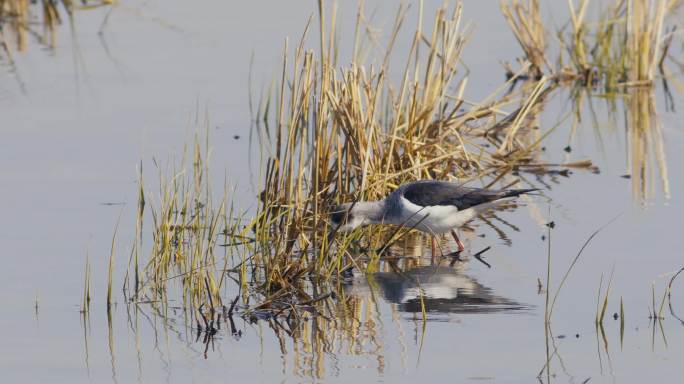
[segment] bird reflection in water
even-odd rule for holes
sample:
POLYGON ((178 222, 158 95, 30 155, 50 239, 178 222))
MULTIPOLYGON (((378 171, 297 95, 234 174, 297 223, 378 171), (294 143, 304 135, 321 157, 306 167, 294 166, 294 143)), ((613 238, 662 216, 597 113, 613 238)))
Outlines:
MULTIPOLYGON (((425 247, 421 236, 410 234, 385 258, 380 271, 372 274, 369 288, 367 279, 355 279, 348 289, 351 294, 362 295, 368 290, 379 291, 387 302, 397 305, 399 311, 412 313, 421 312, 421 296, 427 312, 464 314, 469 313, 486 313, 520 311, 530 309, 527 305, 496 295, 492 289, 481 284, 473 277, 464 272, 465 262, 469 259, 462 256, 457 263, 448 256, 435 262, 425 257, 425 247)), ((445 248, 444 254, 449 255, 449 249, 445 248)))
POLYGON ((526 306, 511 300, 495 295, 491 289, 482 285, 475 279, 465 274, 456 267, 433 265, 435 266, 419 266, 403 272, 378 272, 373 275, 374 280, 380 288, 386 301, 398 305, 399 310, 405 312, 421 312, 421 295, 425 306, 426 311, 441 313, 485 313, 526 310, 526 306))

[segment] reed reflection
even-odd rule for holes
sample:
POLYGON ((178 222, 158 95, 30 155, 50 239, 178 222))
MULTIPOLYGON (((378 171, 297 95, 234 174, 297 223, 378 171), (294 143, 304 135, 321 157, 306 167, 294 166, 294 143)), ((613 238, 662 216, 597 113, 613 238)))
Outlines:
MULTIPOLYGON (((671 198, 665 143, 655 98, 656 86, 642 86, 616 90, 612 93, 599 96, 605 103, 606 118, 601 117, 596 102, 600 98, 589 88, 572 89, 571 96, 574 119, 571 140, 575 137, 577 129, 587 114, 594 129, 595 139, 599 148, 605 151, 604 144, 606 134, 619 136, 618 126, 622 124, 624 133, 626 172, 622 177, 630 180, 632 197, 637 202, 643 205, 659 195, 666 199, 671 198)), ((672 112, 666 104, 666 112, 672 112)), ((665 92, 669 89, 664 85, 665 92)))
POLYGON ((625 128, 629 150, 628 154, 629 158, 633 196, 642 202, 654 196, 656 174, 660 180, 661 189, 664 197, 669 199, 670 195, 669 181, 666 158, 660 122, 657 116, 653 92, 653 88, 631 88, 628 93, 628 98, 625 102, 626 115, 625 128))
POLYGON ((313 315, 307 311, 297 315, 297 319, 293 317, 284 318, 272 317, 267 321, 276 338, 282 356, 283 372, 288 372, 298 377, 321 378, 338 375, 341 368, 337 365, 341 356, 359 357, 363 363, 376 370, 379 375, 385 372, 385 336, 381 319, 381 313, 373 295, 359 295, 345 289, 341 289, 335 300, 327 300, 326 305, 330 311, 329 315, 313 315))

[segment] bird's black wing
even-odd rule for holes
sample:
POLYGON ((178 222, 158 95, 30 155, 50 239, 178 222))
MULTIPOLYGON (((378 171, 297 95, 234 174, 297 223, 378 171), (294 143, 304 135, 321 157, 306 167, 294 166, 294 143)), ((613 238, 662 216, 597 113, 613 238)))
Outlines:
POLYGON ((456 183, 441 181, 426 180, 416 182, 406 185, 403 194, 404 198, 419 206, 440 206, 451 205, 457 207, 460 211, 470 207, 486 203, 503 198, 516 196, 531 191, 519 189, 511 190, 495 190, 467 187, 456 183))

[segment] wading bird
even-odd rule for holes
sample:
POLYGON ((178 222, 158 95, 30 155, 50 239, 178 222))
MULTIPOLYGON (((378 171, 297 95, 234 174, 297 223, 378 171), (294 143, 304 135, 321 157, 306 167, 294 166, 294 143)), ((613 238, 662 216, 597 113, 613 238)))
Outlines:
POLYGON ((362 225, 381 224, 402 225, 422 231, 431 235, 433 258, 437 246, 435 235, 450 232, 456 242, 459 253, 465 249, 455 230, 475 217, 500 204, 510 201, 523 194, 538 190, 536 189, 514 189, 498 190, 467 187, 458 183, 443 181, 423 180, 403 184, 384 199, 377 201, 362 201, 342 204, 333 209, 331 216, 333 230, 348 232, 362 225))

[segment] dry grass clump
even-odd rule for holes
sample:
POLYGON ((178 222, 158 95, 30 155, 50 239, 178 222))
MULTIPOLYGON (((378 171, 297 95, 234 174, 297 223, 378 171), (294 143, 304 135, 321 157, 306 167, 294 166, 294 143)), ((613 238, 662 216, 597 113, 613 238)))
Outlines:
MULTIPOLYGON (((336 203, 381 198, 403 182, 419 179, 457 179, 463 182, 477 180, 485 186, 500 182, 503 186, 518 183, 517 178, 504 181, 509 172, 528 165, 543 168, 544 164, 536 159, 541 141, 547 132, 537 129, 536 118, 547 95, 557 86, 544 77, 527 83, 516 93, 504 93, 516 76, 484 100, 473 103, 464 98, 468 78, 460 73, 459 60, 470 30, 462 24, 462 5, 440 8, 435 15, 431 32, 423 30, 422 12, 399 82, 393 83, 388 71, 393 44, 404 16, 403 8, 399 10, 387 47, 375 65, 353 57, 350 65, 338 65, 334 9, 328 18, 320 1, 320 52, 304 49, 309 26, 291 55, 286 41, 281 76, 275 95, 262 101, 254 118, 263 153, 268 153, 258 218, 254 223, 257 253, 263 264, 263 288, 272 295, 283 295, 301 291, 291 285, 304 277, 326 280, 354 267, 365 267, 358 256, 348 250, 352 240, 363 234, 371 250, 389 240, 363 229, 346 236, 330 232, 326 215, 336 203), (511 105, 518 108, 512 113, 501 112, 511 105)), ((369 266, 378 257, 371 252, 369 266)))
POLYGON ((240 221, 231 208, 227 206, 228 197, 227 188, 216 206, 209 181, 208 149, 196 139, 192 153, 186 148, 180 165, 172 165, 165 169, 158 167, 159 183, 159 194, 146 192, 142 171, 139 180, 139 198, 136 223, 136 233, 124 285, 124 291, 129 299, 138 302, 166 303, 170 299, 180 299, 185 308, 197 309, 204 305, 213 310, 223 305, 219 290, 223 285, 227 270, 227 263, 233 260, 233 249, 243 249, 230 247, 234 237, 238 237, 240 221), (143 226, 146 208, 151 221, 152 240, 148 261, 143 261, 142 252, 143 226), (179 286, 180 295, 168 297, 168 284, 179 286), (220 245, 226 246, 222 261, 215 255, 220 245))
MULTIPOLYGON (((656 79, 658 69, 662 72, 675 28, 666 31, 665 24, 666 16, 682 5, 680 0, 616 0, 599 11, 596 20, 590 20, 588 14, 598 6, 589 0, 567 1, 570 13, 569 28, 564 27, 557 32, 561 50, 556 62, 556 68, 547 67, 550 75, 559 80, 570 80, 593 86, 602 83, 607 90, 613 90, 619 86, 634 86, 649 85, 656 79)), ((515 34, 532 68, 538 71, 542 63, 548 63, 544 34, 547 29, 543 26, 538 0, 529 0, 524 6, 516 0, 510 3, 502 1, 501 8, 511 28, 515 34)))
MULTIPOLYGON (((209 139, 195 141, 192 156, 187 150, 180 166, 159 169, 159 194, 147 192, 141 171, 135 238, 123 289, 130 300, 165 305, 169 299, 179 299, 199 322, 208 323, 223 305, 228 282, 234 281, 242 299, 239 307, 247 318, 259 319, 264 316, 299 316, 300 311, 319 313, 318 305, 327 302, 338 288, 331 284, 354 268, 363 270, 377 266, 377 252, 358 253, 356 238, 369 250, 385 246, 408 229, 374 232, 364 229, 345 236, 331 232, 327 219, 331 206, 340 202, 380 198, 405 181, 420 179, 458 179, 464 182, 478 180, 482 185, 518 183, 518 179, 507 176, 523 167, 544 171, 546 165, 538 159, 539 144, 547 132, 538 129, 538 117, 547 96, 556 86, 545 78, 525 84, 519 91, 506 93, 515 77, 484 99, 474 103, 464 97, 468 77, 461 75, 459 60, 470 30, 462 24, 462 5, 440 8, 434 16, 432 31, 423 31, 423 12, 398 83, 388 76, 392 48, 407 10, 400 6, 387 47, 376 62, 359 59, 363 38, 357 35, 350 65, 338 65, 335 10, 326 16, 327 6, 320 0, 319 30, 320 50, 305 50, 307 36, 312 28, 310 22, 292 54, 286 41, 280 80, 273 93, 265 97, 256 111, 255 133, 260 137, 260 152, 264 160, 258 208, 251 220, 234 213, 225 191, 219 203, 214 203, 208 175, 209 139), (142 256, 143 226, 146 216, 151 223, 152 241, 147 260, 142 256), (179 289, 179 296, 168 292, 170 284, 179 289), (210 308, 209 318, 201 309, 210 308), (514 113, 502 112, 513 106, 514 113)), ((361 30, 363 11, 360 6, 357 30, 361 30)), ((236 308, 237 299, 231 299, 230 312, 236 308)))
POLYGON ((539 0, 530 0, 521 2, 520 0, 513 0, 509 3, 501 1, 501 10, 517 40, 524 52, 531 65, 529 72, 537 79, 543 75, 543 68, 551 70, 551 66, 546 57, 546 30, 543 23, 540 8, 539 0))

